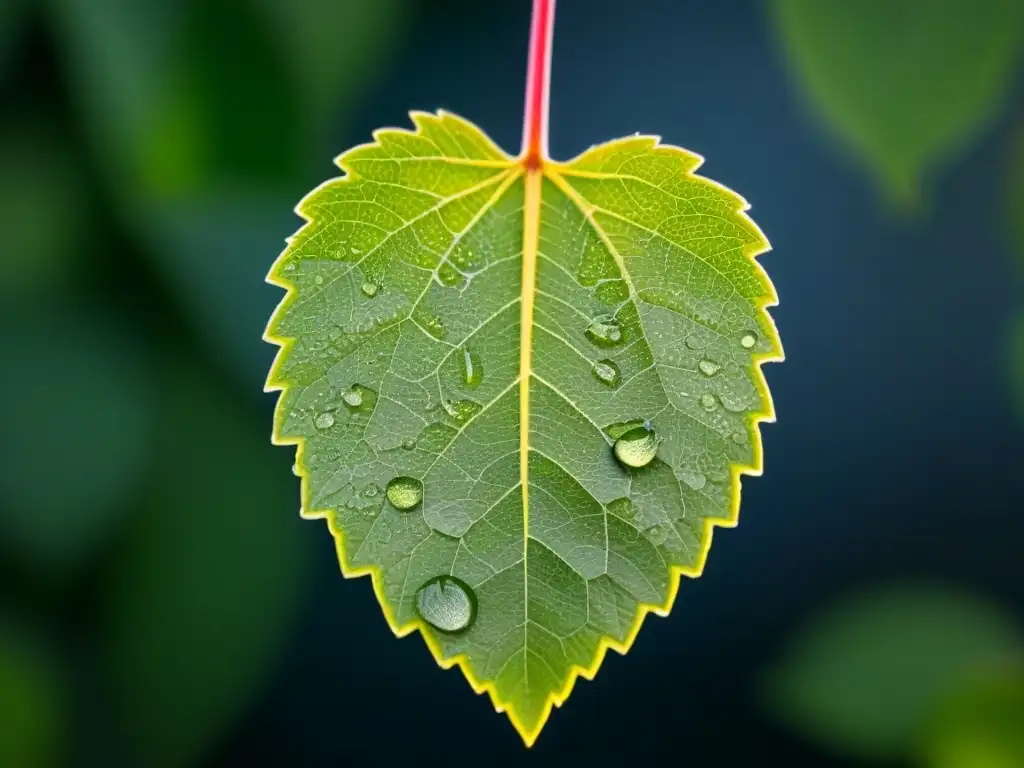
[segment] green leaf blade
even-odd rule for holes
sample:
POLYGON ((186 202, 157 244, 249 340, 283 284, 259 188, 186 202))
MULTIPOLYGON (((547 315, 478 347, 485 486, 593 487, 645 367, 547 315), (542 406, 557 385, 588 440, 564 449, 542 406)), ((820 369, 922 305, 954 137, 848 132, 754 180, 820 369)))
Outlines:
POLYGON ((577 676, 593 677, 608 647, 626 652, 647 612, 668 613, 682 574, 700 575, 714 526, 735 524, 741 474, 761 471, 758 422, 774 416, 759 364, 782 356, 767 307, 777 302, 773 288, 752 257, 768 248, 740 197, 692 173, 702 159, 643 136, 595 147, 572 162, 533 170, 503 154, 478 128, 452 115, 414 113, 415 133, 388 129, 337 160, 347 175, 320 186, 297 209, 309 222, 294 236, 267 279, 289 291, 270 324, 267 339, 282 346, 267 388, 280 391, 274 441, 297 446, 305 516, 327 518, 346 576, 371 574, 388 622, 399 636, 419 629, 441 666, 460 665, 476 692, 486 691, 530 745, 555 706, 565 702, 577 676), (463 632, 439 632, 423 619, 418 589, 438 577, 455 578, 472 590, 474 610, 463 632), (618 462, 613 443, 647 421, 655 431, 638 469, 618 462), (422 500, 405 510, 388 502, 387 484, 405 478, 422 485, 422 500))

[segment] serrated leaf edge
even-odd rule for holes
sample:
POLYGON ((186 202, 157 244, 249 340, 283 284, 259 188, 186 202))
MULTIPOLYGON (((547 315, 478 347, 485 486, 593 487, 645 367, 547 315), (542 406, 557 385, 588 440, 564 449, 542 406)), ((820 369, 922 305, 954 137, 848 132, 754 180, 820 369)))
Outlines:
MULTIPOLYGON (((309 477, 301 468, 301 458, 305 449, 305 438, 283 438, 278 432, 282 422, 281 406, 290 387, 288 382, 277 378, 278 370, 297 339, 276 336, 269 331, 297 295, 294 284, 279 275, 278 267, 288 253, 293 237, 312 221, 300 211, 304 202, 329 184, 356 174, 344 161, 346 156, 360 149, 378 145, 378 133, 392 131, 422 135, 422 120, 448 117, 478 128, 466 119, 444 109, 433 113, 413 109, 408 114, 416 129, 382 128, 372 132, 375 141, 358 145, 337 156, 334 162, 346 175, 325 180, 299 202, 293 210, 305 223, 286 241, 287 245, 275 261, 265 280, 268 284, 285 289, 286 293, 273 313, 263 336, 264 341, 279 347, 264 387, 265 393, 280 392, 274 415, 271 443, 280 446, 296 446, 296 470, 300 479, 300 516, 306 519, 325 519, 334 539, 341 572, 346 580, 370 575, 374 592, 390 629, 400 639, 418 630, 438 666, 447 670, 457 665, 476 694, 487 693, 496 712, 506 714, 528 748, 534 744, 555 707, 560 707, 569 697, 578 678, 593 680, 601 666, 609 648, 624 656, 630 650, 647 615, 669 616, 683 576, 698 578, 703 572, 716 527, 736 528, 741 502, 741 477, 763 475, 763 447, 759 424, 776 421, 774 403, 762 370, 763 363, 784 361, 785 357, 774 321, 767 309, 778 305, 778 297, 773 282, 755 258, 771 250, 770 243, 755 222, 746 215, 751 206, 744 198, 722 184, 694 173, 704 162, 703 156, 673 145, 662 144, 660 135, 637 135, 615 139, 593 146, 566 162, 545 161, 539 169, 524 172, 545 175, 562 188, 556 180, 576 161, 594 149, 644 139, 651 140, 651 146, 684 152, 694 157, 696 162, 687 175, 739 199, 740 207, 736 210, 757 233, 759 241, 744 247, 743 254, 757 269, 770 293, 755 303, 755 310, 763 313, 772 331, 773 350, 752 355, 755 388, 768 408, 751 414, 753 463, 749 465, 730 464, 731 507, 727 517, 704 519, 703 544, 693 567, 670 566, 668 595, 663 605, 639 603, 630 629, 624 642, 602 635, 590 666, 573 665, 561 689, 547 696, 541 715, 532 729, 527 727, 500 697, 494 683, 477 679, 463 653, 445 659, 440 646, 419 618, 400 625, 385 595, 379 566, 353 567, 348 560, 345 531, 335 525, 329 510, 311 510, 309 502, 309 477), (554 174, 544 171, 550 166, 554 174)), ((508 160, 500 161, 472 161, 472 165, 510 169, 524 162, 524 155, 514 159, 492 144, 508 160)), ((570 171, 566 175, 587 175, 570 171)))

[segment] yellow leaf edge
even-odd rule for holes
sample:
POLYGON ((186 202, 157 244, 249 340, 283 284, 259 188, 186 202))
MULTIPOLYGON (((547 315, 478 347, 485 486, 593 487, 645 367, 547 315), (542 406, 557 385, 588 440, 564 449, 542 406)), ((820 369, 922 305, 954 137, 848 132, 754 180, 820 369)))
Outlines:
MULTIPOLYGON (((757 240, 744 248, 743 254, 754 266, 768 293, 754 304, 771 329, 772 350, 751 356, 755 387, 767 409, 753 412, 751 419, 753 463, 749 465, 730 464, 730 487, 732 503, 727 517, 704 519, 703 544, 694 567, 670 566, 668 595, 663 605, 639 603, 632 625, 623 643, 604 635, 600 638, 593 660, 588 666, 573 665, 562 688, 548 696, 534 728, 527 727, 499 696, 494 683, 477 679, 464 653, 445 659, 440 646, 419 618, 400 625, 385 595, 379 566, 371 565, 355 568, 348 561, 345 532, 335 524, 329 510, 310 510, 308 475, 300 469, 306 441, 302 438, 283 438, 279 431, 283 421, 282 405, 290 385, 276 375, 297 339, 276 336, 269 331, 298 295, 295 286, 280 274, 279 267, 289 253, 293 236, 286 239, 288 244, 274 262, 265 280, 269 284, 284 289, 286 293, 271 316, 262 340, 279 347, 264 387, 266 393, 281 392, 274 413, 271 441, 276 446, 296 446, 296 471, 300 479, 300 516, 306 519, 325 519, 334 539, 341 572, 346 580, 370 575, 375 594, 390 629, 398 639, 419 631, 436 663, 444 670, 458 665, 475 694, 487 693, 496 712, 506 714, 528 749, 535 743, 555 707, 560 707, 569 698, 578 677, 593 681, 609 649, 624 656, 632 646, 647 615, 668 616, 676 598, 682 577, 697 578, 703 573, 716 527, 732 528, 737 526, 741 499, 741 477, 763 475, 763 447, 759 424, 776 421, 774 402, 761 369, 764 363, 784 361, 785 356, 774 321, 767 309, 779 305, 778 297, 773 282, 755 258, 771 250, 770 243, 757 225, 746 213, 751 205, 734 191, 715 181, 692 173, 704 163, 704 157, 680 147, 662 143, 659 135, 639 136, 633 135, 595 145, 569 161, 557 162, 546 159, 539 170, 523 169, 516 174, 540 173, 551 178, 543 169, 550 164, 556 177, 587 152, 643 138, 654 140, 651 147, 684 152, 695 160, 693 166, 685 175, 738 199, 740 204, 736 211, 757 234, 757 240)), ((345 157, 352 152, 379 144, 376 140, 378 133, 394 131, 422 135, 424 120, 453 119, 487 137, 475 124, 449 111, 441 109, 436 114, 415 110, 409 112, 415 131, 394 127, 376 129, 372 135, 376 141, 358 145, 336 157, 334 162, 346 175, 325 180, 299 202, 293 211, 305 221, 296 234, 312 221, 301 212, 304 202, 328 184, 357 174, 344 164, 345 157)), ((512 158, 492 144, 508 161, 492 163, 495 168, 511 168, 524 163, 524 158, 512 158)))

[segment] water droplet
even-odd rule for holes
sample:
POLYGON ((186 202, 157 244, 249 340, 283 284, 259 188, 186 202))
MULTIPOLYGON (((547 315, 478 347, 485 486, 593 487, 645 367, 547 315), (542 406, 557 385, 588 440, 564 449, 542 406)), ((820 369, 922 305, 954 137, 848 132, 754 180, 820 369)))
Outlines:
POLYGON ((415 438, 407 438, 401 443, 401 447, 405 450, 413 450, 417 447, 417 442, 415 438))
POLYGON ((447 414, 460 423, 464 423, 474 416, 482 410, 482 406, 474 401, 468 400, 450 401, 445 399, 442 404, 447 414))
POLYGON ((363 488, 362 495, 363 497, 372 499, 379 495, 381 491, 380 487, 374 483, 370 483, 363 488))
POLYGON ((335 422, 335 418, 333 413, 329 411, 322 412, 315 417, 314 422, 315 427, 322 430, 331 428, 335 422))
POLYGON ((466 386, 470 389, 474 389, 482 383, 483 379, 483 368, 479 355, 465 347, 463 350, 463 380, 466 386))
POLYGON ((705 475, 697 469, 687 467, 679 470, 678 475, 683 482, 693 490, 700 490, 706 485, 707 479, 705 475))
POLYGON ((747 332, 741 337, 740 342, 741 346, 745 349, 750 349, 754 347, 757 342, 757 335, 751 332, 747 332))
POLYGON ((626 521, 630 522, 637 518, 638 510, 631 500, 625 496, 614 500, 608 503, 607 508, 610 513, 626 521))
POLYGON ((316 275, 314 279, 315 285, 319 286, 323 285, 324 281, 324 277, 320 275, 316 275))
POLYGON ((371 282, 364 282, 361 286, 361 291, 365 296, 369 298, 373 298, 377 294, 378 290, 378 286, 371 282))
POLYGON ((698 366, 700 372, 707 376, 713 376, 721 369, 721 365, 709 360, 706 359, 699 361, 698 366))
POLYGON ((738 444, 745 444, 748 440, 748 436, 746 430, 739 430, 741 431, 734 432, 731 437, 733 441, 738 444))
POLYGON ((377 400, 377 393, 373 390, 359 384, 353 384, 341 394, 341 401, 352 413, 367 413, 373 410, 377 400))
POLYGON ((423 495, 423 484, 419 480, 403 476, 392 479, 387 485, 386 494, 388 500, 397 510, 406 511, 411 509, 421 502, 423 495))
POLYGON ((283 269, 286 272, 290 272, 294 271, 296 267, 295 263, 289 263, 284 266, 283 269))
POLYGON ((695 335, 691 334, 686 337, 685 342, 686 346, 693 350, 698 350, 704 347, 703 346, 699 337, 695 335))
POLYGON ((359 408, 363 403, 363 397, 361 392, 355 386, 344 392, 342 396, 343 403, 352 408, 359 408))
POLYGON ((700 405, 706 410, 711 411, 715 410, 717 403, 715 396, 709 393, 705 393, 700 398, 700 405))
POLYGON ((622 330, 617 320, 608 314, 594 318, 584 333, 592 343, 600 347, 611 347, 620 344, 623 340, 622 330))
POLYGON ((601 383, 615 388, 620 383, 621 377, 621 373, 617 364, 613 361, 609 359, 604 359, 599 361, 593 366, 592 371, 595 378, 601 383))
POLYGON ((439 576, 425 583, 417 592, 416 605, 418 613, 429 624, 436 629, 448 633, 456 633, 464 631, 473 623, 476 613, 476 600, 472 589, 464 582, 452 576, 439 576))
POLYGON ((648 529, 644 532, 649 541, 656 546, 664 544, 668 534, 668 526, 663 523, 658 523, 648 529))
POLYGON ((377 538, 380 543, 385 544, 389 543, 392 537, 392 532, 390 526, 383 522, 377 532, 377 538))
POLYGON ((617 459, 626 466, 638 468, 648 465, 656 456, 658 445, 658 441, 653 430, 645 426, 640 426, 630 430, 617 439, 614 444, 614 453, 617 459))
POLYGON ((350 252, 355 255, 359 255, 362 251, 360 249, 354 246, 350 247, 350 252))

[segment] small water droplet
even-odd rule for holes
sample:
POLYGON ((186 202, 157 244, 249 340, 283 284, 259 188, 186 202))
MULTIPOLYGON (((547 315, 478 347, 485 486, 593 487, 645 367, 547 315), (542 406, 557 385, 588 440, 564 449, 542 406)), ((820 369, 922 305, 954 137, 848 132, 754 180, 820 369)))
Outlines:
POLYGON ((417 592, 416 605, 418 613, 429 624, 436 629, 448 633, 457 633, 466 630, 473 623, 476 613, 476 600, 473 591, 465 582, 452 576, 439 576, 425 583, 417 592))
POLYGON ((639 426, 628 431, 615 441, 613 450, 616 457, 621 463, 629 467, 638 468, 646 466, 655 458, 658 447, 658 441, 654 431, 645 426, 639 426))
POLYGON ((705 393, 700 398, 700 405, 706 410, 711 411, 715 410, 717 403, 715 396, 709 393, 705 393))
POLYGON ((713 376, 721 369, 720 365, 710 360, 705 359, 698 362, 698 367, 701 373, 707 376, 713 376))
POLYGON ((351 246, 353 247, 350 247, 350 252, 355 255, 357 255, 361 254, 361 250, 355 246, 351 246))
POLYGON ((617 320, 609 315, 602 315, 593 319, 585 332, 588 339, 598 347, 611 347, 620 344, 623 340, 622 330, 617 320))
POLYGON ((683 482, 693 490, 700 490, 706 485, 707 479, 703 473, 696 469, 687 467, 680 470, 677 474, 683 482))
POLYGON ((474 401, 468 400, 451 401, 446 400, 441 403, 446 413, 460 423, 464 423, 474 416, 482 410, 482 406, 474 401))
POLYGON ((315 416, 314 423, 315 427, 322 430, 331 428, 335 422, 334 414, 330 411, 326 411, 315 416))
POLYGON ((389 543, 392 537, 392 532, 390 526, 383 522, 377 532, 377 538, 380 543, 385 544, 389 543))
POLYGON ((378 286, 371 282, 363 282, 361 286, 361 291, 365 296, 369 298, 373 298, 377 294, 378 290, 378 286))
POLYGON ((610 513, 626 521, 630 522, 637 518, 638 510, 631 500, 625 496, 614 500, 608 503, 607 508, 610 513))
POLYGON ((483 368, 479 355, 467 348, 463 348, 463 380, 466 386, 470 389, 474 389, 482 383, 483 379, 483 368))
POLYGON ((755 334, 751 332, 747 332, 741 337, 740 342, 741 346, 745 349, 750 349, 754 347, 757 342, 757 338, 755 334))
POLYGON ((315 285, 319 286, 323 285, 324 281, 324 277, 320 275, 316 275, 314 279, 315 285))
POLYGON ((615 388, 620 383, 621 377, 621 373, 617 364, 610 359, 604 359, 599 361, 593 366, 592 371, 595 378, 601 383, 615 388))
POLYGON ((289 263, 284 266, 283 270, 286 272, 290 272, 295 271, 296 267, 295 263, 289 263))
POLYGON ((407 438, 401 443, 401 447, 405 450, 413 450, 417 447, 417 442, 415 438, 407 438))
POLYGON ((745 444, 748 440, 748 436, 746 430, 739 430, 741 431, 734 432, 731 437, 733 441, 738 444, 745 444))
POLYGON ((648 529, 644 532, 649 541, 656 546, 664 544, 668 534, 668 526, 663 523, 658 523, 648 529))
POLYGON ((352 408, 359 408, 363 403, 363 395, 355 386, 343 392, 342 399, 346 405, 352 408))
POLYGON ((412 509, 421 502, 423 495, 423 485, 421 481, 410 477, 403 476, 392 479, 387 485, 386 494, 388 500, 397 510, 406 511, 412 509))
POLYGON ((381 491, 380 487, 374 483, 370 483, 363 488, 362 495, 363 497, 372 499, 379 495, 381 491))
POLYGON ((699 337, 695 335, 691 334, 686 337, 685 342, 687 347, 693 350, 700 350, 703 346, 699 337))

